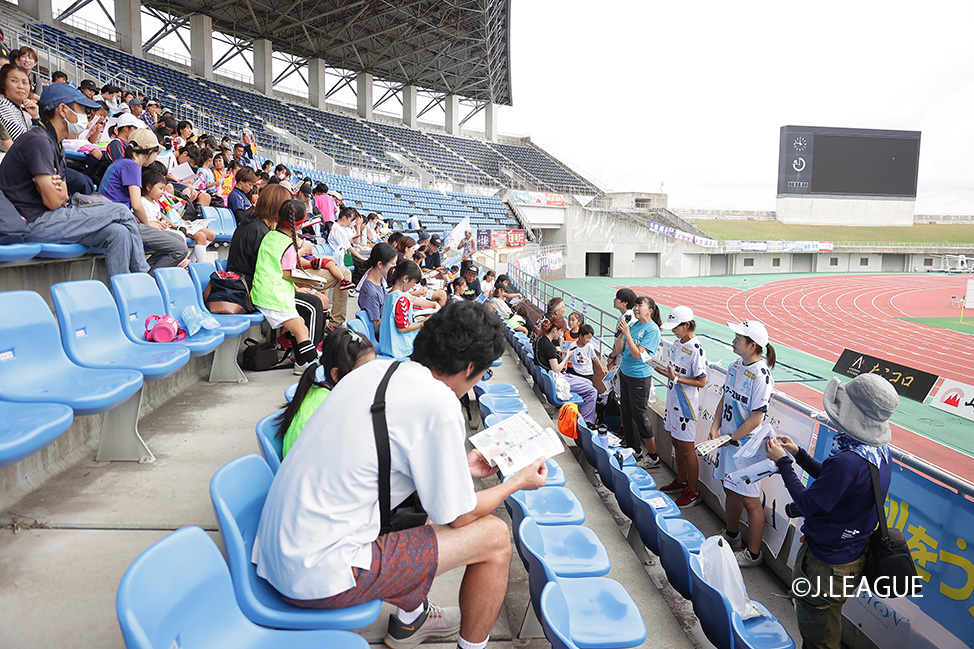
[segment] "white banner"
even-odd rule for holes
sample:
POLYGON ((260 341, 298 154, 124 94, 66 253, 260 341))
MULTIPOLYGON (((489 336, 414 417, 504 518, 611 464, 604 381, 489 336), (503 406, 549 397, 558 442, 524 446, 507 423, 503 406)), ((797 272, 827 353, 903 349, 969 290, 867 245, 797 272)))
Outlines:
POLYGON ((974 421, 974 386, 968 385, 944 378, 936 396, 932 398, 931 405, 940 410, 974 421))
POLYGON ((907 598, 886 599, 870 594, 864 590, 859 595, 848 600, 842 611, 844 616, 862 630, 865 635, 883 649, 966 649, 970 647, 922 611, 916 603, 907 598))
MULTIPOLYGON (((763 539, 774 556, 778 556, 785 539, 791 521, 784 512, 784 506, 792 500, 780 476, 776 474, 761 481, 762 501, 765 511, 766 526, 763 539)), ((776 433, 790 436, 801 448, 810 449, 813 435, 817 425, 813 420, 772 399, 766 420, 775 429, 776 433)), ((696 433, 696 445, 707 440, 716 408, 723 393, 724 374, 711 368, 708 372, 708 383, 701 393, 699 418, 696 433)), ((719 497, 721 505, 726 506, 722 482, 713 476, 717 452, 700 459, 700 481, 719 497)), ((795 463, 794 468, 804 482, 804 473, 795 463)))

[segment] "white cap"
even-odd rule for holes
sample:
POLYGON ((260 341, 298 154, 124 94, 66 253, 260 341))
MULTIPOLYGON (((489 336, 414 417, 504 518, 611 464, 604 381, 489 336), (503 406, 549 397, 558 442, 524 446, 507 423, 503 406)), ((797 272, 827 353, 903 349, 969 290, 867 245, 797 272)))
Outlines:
POLYGON ((759 346, 764 347, 769 343, 769 335, 767 329, 764 324, 756 320, 746 320, 740 323, 726 322, 727 326, 736 334, 744 336, 749 338, 759 346))
POLYGON ((661 326, 662 329, 670 330, 683 323, 689 322, 695 318, 693 312, 688 306, 678 306, 672 309, 666 321, 661 326))
POLYGON ((131 126, 138 128, 147 128, 147 124, 140 119, 135 117, 129 113, 125 113, 117 118, 116 127, 119 128, 131 126))

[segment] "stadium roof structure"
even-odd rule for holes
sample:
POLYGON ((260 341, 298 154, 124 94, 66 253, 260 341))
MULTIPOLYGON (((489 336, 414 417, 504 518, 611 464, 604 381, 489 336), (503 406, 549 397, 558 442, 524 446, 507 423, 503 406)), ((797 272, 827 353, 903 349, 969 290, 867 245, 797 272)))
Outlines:
POLYGON ((243 40, 270 39, 275 50, 306 58, 319 58, 329 67, 373 74, 376 78, 476 100, 511 105, 509 30, 511 0, 141 0, 144 6, 181 17, 202 13, 211 17, 213 29, 243 40))

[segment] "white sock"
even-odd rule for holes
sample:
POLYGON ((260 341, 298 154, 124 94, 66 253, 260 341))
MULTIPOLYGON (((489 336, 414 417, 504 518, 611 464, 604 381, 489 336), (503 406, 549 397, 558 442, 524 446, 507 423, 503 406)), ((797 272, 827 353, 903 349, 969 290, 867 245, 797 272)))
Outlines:
POLYGON ((404 624, 409 624, 416 620, 424 611, 426 605, 424 601, 418 608, 412 611, 406 611, 400 608, 397 609, 397 618, 404 624))
POLYGON ((458 634, 457 640, 457 644, 460 649, 486 649, 487 645, 489 641, 489 635, 483 642, 479 643, 473 643, 465 640, 460 636, 458 634))
POLYGON ((194 246, 191 255, 192 261, 201 263, 206 261, 206 251, 207 245, 205 244, 202 245, 198 244, 194 246))

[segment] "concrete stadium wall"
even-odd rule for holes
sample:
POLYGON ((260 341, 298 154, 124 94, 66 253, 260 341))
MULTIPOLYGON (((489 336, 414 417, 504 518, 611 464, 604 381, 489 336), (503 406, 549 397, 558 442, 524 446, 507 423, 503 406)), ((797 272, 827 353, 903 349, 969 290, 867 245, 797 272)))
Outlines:
POLYGON ((915 200, 846 198, 821 196, 809 197, 786 196, 777 198, 776 216, 779 222, 787 224, 832 225, 882 226, 912 226, 914 221, 915 200))
POLYGON ((752 220, 771 221, 776 220, 776 215, 774 211, 734 210, 700 209, 687 209, 671 208, 672 212, 689 221, 701 219, 744 220, 752 220))

